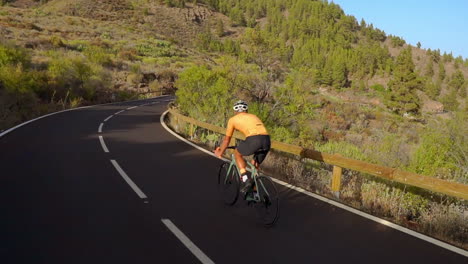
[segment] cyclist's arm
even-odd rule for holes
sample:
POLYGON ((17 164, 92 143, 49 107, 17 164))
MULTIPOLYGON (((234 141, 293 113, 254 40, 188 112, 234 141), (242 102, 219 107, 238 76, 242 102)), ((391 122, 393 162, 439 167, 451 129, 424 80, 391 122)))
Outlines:
POLYGON ((223 155, 231 140, 232 136, 234 132, 234 126, 233 121, 231 118, 228 122, 227 130, 226 131, 226 135, 220 147, 215 150, 215 155, 219 157, 220 159, 222 155, 223 155))
POLYGON ((224 153, 230 142, 231 138, 231 136, 225 136, 225 137, 221 145, 215 152, 215 154, 219 157, 221 157, 224 153))

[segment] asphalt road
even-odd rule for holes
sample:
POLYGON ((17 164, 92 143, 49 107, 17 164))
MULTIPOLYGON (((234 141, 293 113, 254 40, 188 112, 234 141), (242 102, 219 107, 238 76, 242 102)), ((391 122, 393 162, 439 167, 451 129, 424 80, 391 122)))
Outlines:
POLYGON ((216 194, 216 173, 221 161, 198 150, 181 141, 165 130, 160 123, 160 116, 166 109, 169 96, 141 101, 99 106, 56 114, 25 125, 0 138, 0 263, 200 263, 200 259, 206 263, 348 263, 468 263, 466 257, 284 187, 278 186, 281 196, 281 216, 276 226, 268 229, 257 223, 254 210, 239 202, 233 207, 225 207, 216 194), (175 234, 174 227, 186 236, 185 245, 175 234), (126 182, 121 171, 129 178, 126 182))

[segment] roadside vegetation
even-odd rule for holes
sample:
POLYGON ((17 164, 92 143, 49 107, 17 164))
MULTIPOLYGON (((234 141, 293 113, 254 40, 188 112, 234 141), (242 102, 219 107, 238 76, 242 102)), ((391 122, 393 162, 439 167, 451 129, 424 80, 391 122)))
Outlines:
MULTIPOLYGON (((178 73, 190 60, 185 50, 179 47, 174 40, 164 38, 148 30, 131 28, 136 23, 128 21, 108 22, 109 17, 118 14, 119 10, 102 14, 85 13, 91 18, 70 15, 66 14, 76 12, 79 6, 67 5, 67 1, 44 1, 40 2, 26 1, 10 1, 4 3, 5 7, 0 8, 0 22, 3 35, 0 41, 0 131, 22 122, 50 112, 86 105, 148 97, 173 92, 175 79, 178 73), (16 8, 9 6, 19 2, 25 5, 29 3, 35 8, 16 8)), ((143 11, 126 4, 121 12, 129 12, 131 21, 143 11)), ((93 2, 95 9, 101 12, 101 7, 112 7, 112 3, 106 6, 93 2)))
POLYGON ((468 174, 466 170, 468 147, 465 143, 468 128, 466 90, 467 60, 437 51, 425 50, 405 44, 404 39, 386 34, 372 25, 345 14, 338 5, 321 1, 200 1, 229 16, 232 26, 245 27, 244 34, 234 40, 223 37, 222 25, 212 30, 200 33, 196 43, 200 49, 209 52, 216 58, 214 62, 190 67, 179 76, 177 96, 180 109, 191 116, 223 126, 230 114, 229 105, 237 96, 250 101, 252 111, 265 120, 271 133, 276 140, 322 150, 327 150, 371 162, 468 184, 468 174))

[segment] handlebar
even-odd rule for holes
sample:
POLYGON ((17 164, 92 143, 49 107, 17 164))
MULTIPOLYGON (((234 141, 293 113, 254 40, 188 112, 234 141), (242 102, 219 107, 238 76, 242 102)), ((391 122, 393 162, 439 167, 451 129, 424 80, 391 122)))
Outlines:
MULTIPOLYGON (((233 146, 229 146, 225 149, 235 149, 238 147, 235 145, 233 146)), ((219 142, 215 142, 215 147, 214 145, 215 149, 219 147, 220 147, 220 143, 219 142)))

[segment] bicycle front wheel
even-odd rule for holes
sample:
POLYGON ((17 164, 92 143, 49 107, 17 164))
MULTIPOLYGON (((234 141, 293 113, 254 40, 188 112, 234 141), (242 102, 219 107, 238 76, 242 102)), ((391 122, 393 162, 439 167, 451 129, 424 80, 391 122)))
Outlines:
POLYGON ((224 162, 220 167, 218 174, 218 190, 225 204, 231 206, 238 200, 239 193, 240 182, 236 167, 231 167, 231 169, 229 172, 230 163, 224 162))
POLYGON ((273 182, 269 177, 265 176, 261 176, 256 179, 257 184, 256 188, 260 199, 261 200, 254 205, 257 210, 258 215, 261 222, 266 226, 270 226, 275 224, 279 217, 279 196, 276 188, 273 182))

